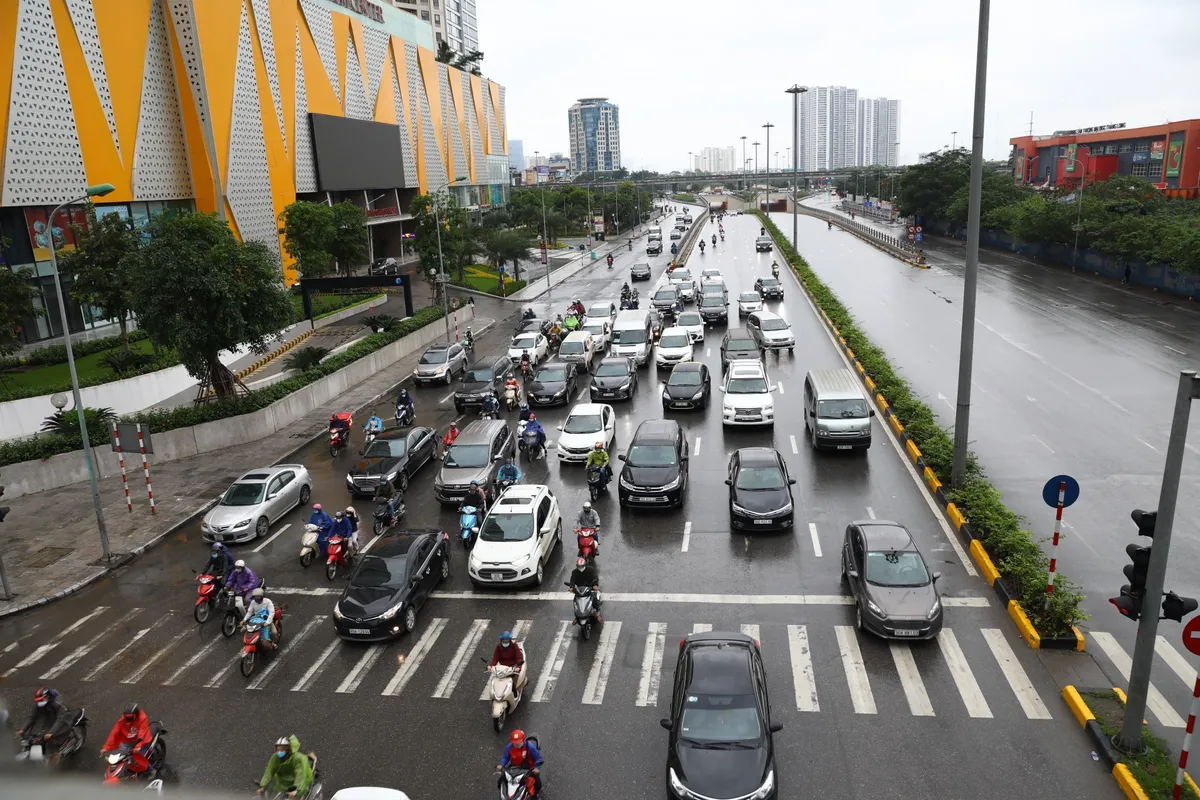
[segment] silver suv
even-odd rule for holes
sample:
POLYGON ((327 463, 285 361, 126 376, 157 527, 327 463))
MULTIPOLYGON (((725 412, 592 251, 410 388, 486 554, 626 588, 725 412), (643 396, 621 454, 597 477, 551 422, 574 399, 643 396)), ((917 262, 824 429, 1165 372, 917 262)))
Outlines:
POLYGON ((473 480, 478 482, 490 499, 496 496, 494 484, 495 476, 504 457, 514 457, 516 449, 515 439, 506 423, 498 420, 477 420, 465 426, 443 457, 442 465, 434 481, 434 493, 438 502, 446 504, 459 503, 467 493, 473 480))

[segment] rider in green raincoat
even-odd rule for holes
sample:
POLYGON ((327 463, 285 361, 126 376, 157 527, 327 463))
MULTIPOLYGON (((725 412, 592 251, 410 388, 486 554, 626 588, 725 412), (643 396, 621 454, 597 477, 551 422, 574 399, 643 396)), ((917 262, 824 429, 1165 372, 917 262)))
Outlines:
POLYGON ((286 792, 289 798, 304 798, 313 784, 313 762, 315 758, 301 752, 298 737, 294 735, 277 739, 275 752, 270 759, 262 778, 256 794, 261 795, 268 789, 274 792, 286 792))

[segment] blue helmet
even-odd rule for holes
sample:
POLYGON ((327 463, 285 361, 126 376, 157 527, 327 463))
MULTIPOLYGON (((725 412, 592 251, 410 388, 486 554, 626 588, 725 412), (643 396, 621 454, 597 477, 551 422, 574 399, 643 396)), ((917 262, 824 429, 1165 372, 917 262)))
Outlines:
POLYGON ((513 638, 510 631, 505 631, 500 634, 500 642, 510 642, 513 638))

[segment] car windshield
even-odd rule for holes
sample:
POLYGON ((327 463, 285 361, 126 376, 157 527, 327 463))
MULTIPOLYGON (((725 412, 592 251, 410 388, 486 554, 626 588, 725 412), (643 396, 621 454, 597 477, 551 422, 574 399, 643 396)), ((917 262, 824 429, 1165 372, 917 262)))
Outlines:
POLYGON ((441 364, 446 362, 448 357, 448 351, 444 350, 435 350, 431 351, 427 351, 421 356, 419 364, 441 364))
POLYGON ((684 333, 682 334, 673 334, 661 336, 659 344, 660 348, 679 348, 690 347, 691 344, 690 335, 684 333))
POLYGON ((367 554, 363 556, 363 561, 354 575, 351 591, 355 599, 364 604, 389 597, 399 588, 404 585, 404 581, 407 571, 408 555, 404 554, 384 557, 367 554))
POLYGON ((865 400, 858 398, 845 399, 818 400, 818 417, 825 419, 851 419, 868 417, 868 410, 865 400))
POLYGON ((677 298, 677 293, 673 290, 661 290, 656 292, 653 299, 657 302, 674 302, 677 298))
POLYGON ((629 374, 628 366, 623 363, 601 363, 595 373, 595 377, 614 377, 625 376, 629 374))
POLYGON ((788 330, 789 326, 785 320, 778 318, 767 318, 761 320, 760 325, 761 330, 766 331, 775 331, 788 330))
POLYGON ((586 316, 597 318, 609 317, 611 314, 611 310, 609 306, 605 305, 593 305, 587 309, 586 316))
POLYGON ((491 514, 486 518, 479 534, 479 538, 484 541, 499 542, 526 541, 533 536, 533 517, 528 514, 491 514))
POLYGON ((668 385, 673 386, 700 386, 702 383, 702 377, 700 371, 696 370, 690 370, 686 371, 673 371, 668 381, 668 385))
POLYGON ((493 378, 492 370, 484 369, 478 369, 467 372, 463 378, 464 383, 480 382, 484 383, 491 382, 493 378))
POLYGON ((602 336, 604 332, 604 322, 584 325, 583 330, 587 331, 595 336, 602 336))
POLYGON ((760 296, 754 292, 744 292, 739 295, 739 302, 757 303, 761 301, 760 296))
POLYGON ((677 269, 671 273, 670 280, 672 283, 677 282, 691 282, 691 273, 685 270, 677 269))
POLYGON ((767 393, 768 389, 766 380, 761 377, 732 378, 728 380, 726 387, 727 393, 734 394, 744 393, 747 394, 760 394, 767 393))
POLYGON ((639 344, 647 342, 646 332, 644 328, 639 327, 630 329, 618 330, 614 330, 612 336, 613 344, 639 344))
POLYGON ((635 467, 667 467, 676 465, 677 461, 674 446, 667 444, 652 444, 650 445, 633 445, 629 450, 626 457, 626 464, 635 467))
POLYGON ((768 467, 745 467, 740 470, 736 482, 736 488, 746 490, 775 490, 782 489, 786 486, 786 482, 780 469, 773 465, 768 467))
POLYGON ((512 343, 512 348, 520 350, 533 350, 536 345, 536 337, 530 336, 528 337, 519 337, 514 339, 512 343))
POLYGON ((689 694, 686 698, 679 726, 679 735, 685 740, 696 743, 741 742, 761 739, 762 726, 753 695, 705 695, 689 694))
MULTIPOLYGON (((558 366, 540 369, 536 374, 534 380, 540 382, 561 382, 566 380, 566 367, 558 366)), ((577 343, 563 343, 560 349, 560 353, 582 352, 582 346, 577 350, 568 349, 568 345, 577 343)))
POLYGON ((701 326, 703 323, 699 315, 695 312, 690 311, 679 315, 678 324, 682 326, 701 326))
POLYGON ((486 444, 453 444, 445 454, 444 466, 452 468, 480 468, 488 464, 489 449, 486 444))
POLYGON ((407 443, 405 439, 393 439, 387 440, 375 439, 366 449, 363 454, 363 458, 378 458, 401 457, 406 453, 407 443))
POLYGON ((722 297, 718 295, 708 295, 701 298, 700 307, 712 307, 723 306, 724 304, 722 297))
POLYGON ((224 496, 221 504, 227 506, 245 506, 256 505, 261 501, 265 488, 265 483, 235 483, 229 487, 224 496))
POLYGON ((908 550, 894 551, 867 551, 863 578, 870 584, 887 587, 916 587, 928 585, 931 579, 922 556, 916 550, 908 550))
POLYGON ((559 353, 563 355, 578 354, 583 354, 585 350, 584 342, 582 340, 564 341, 560 346, 559 353))
POLYGON ((601 418, 599 414, 572 414, 565 423, 563 430, 564 433, 578 434, 588 434, 598 432, 602 430, 601 418))
POLYGON ((778 280, 773 278, 765 278, 760 280, 762 286, 768 288, 772 288, 776 287, 780 285, 778 280))
POLYGON ((751 339, 731 339, 726 344, 725 350, 738 352, 749 351, 755 351, 759 349, 757 343, 751 339))

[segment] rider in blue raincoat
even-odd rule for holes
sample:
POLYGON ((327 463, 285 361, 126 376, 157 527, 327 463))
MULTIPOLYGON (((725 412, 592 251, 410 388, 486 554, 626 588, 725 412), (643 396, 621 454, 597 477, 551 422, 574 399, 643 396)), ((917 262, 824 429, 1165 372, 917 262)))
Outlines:
POLYGON ((318 528, 318 544, 322 558, 326 557, 327 551, 327 543, 332 531, 334 523, 333 519, 323 510, 321 504, 318 503, 313 505, 313 511, 307 524, 313 525, 318 528))

